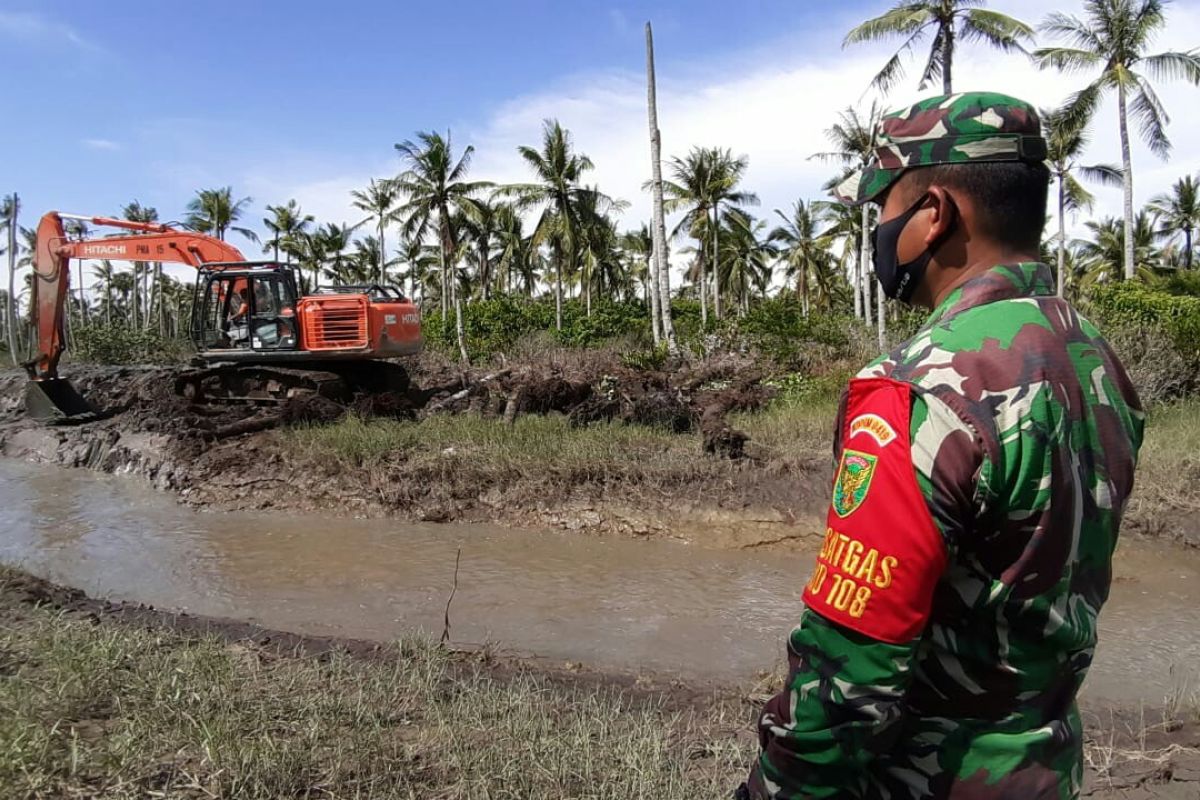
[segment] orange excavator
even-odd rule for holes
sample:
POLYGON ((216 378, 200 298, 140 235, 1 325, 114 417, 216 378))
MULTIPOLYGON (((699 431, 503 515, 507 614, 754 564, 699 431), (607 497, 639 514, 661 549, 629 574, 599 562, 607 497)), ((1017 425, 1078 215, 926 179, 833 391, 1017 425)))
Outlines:
POLYGON ((52 211, 41 217, 37 231, 31 316, 37 333, 37 353, 24 365, 30 377, 25 396, 28 413, 45 422, 85 419, 96 413, 66 379, 58 375, 58 363, 65 348, 64 325, 71 259, 102 259, 188 264, 197 270, 189 332, 196 351, 195 364, 176 378, 175 391, 193 401, 279 401, 309 393, 346 401, 359 392, 405 391, 409 381, 405 369, 384 359, 418 354, 423 348, 419 309, 396 288, 377 284, 327 287, 302 297, 295 267, 270 261, 248 262, 237 248, 220 239, 163 224, 64 214, 52 211), (96 226, 123 229, 129 233, 77 240, 66 237, 63 219, 79 219, 96 226))

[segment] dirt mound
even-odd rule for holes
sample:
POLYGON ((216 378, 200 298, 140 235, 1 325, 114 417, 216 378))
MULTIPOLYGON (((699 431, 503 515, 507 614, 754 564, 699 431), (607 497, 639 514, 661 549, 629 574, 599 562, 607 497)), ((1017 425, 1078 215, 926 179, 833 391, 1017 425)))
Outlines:
MULTIPOLYGON (((347 412, 366 417, 415 419, 437 414, 470 413, 511 423, 525 414, 564 414, 574 426, 613 422, 660 427, 679 433, 700 429, 704 436, 706 453, 733 458, 741 458, 746 437, 726 424, 727 413, 760 407, 771 395, 749 363, 729 359, 670 370, 637 370, 622 365, 615 354, 594 354, 576 360, 550 359, 505 366, 498 370, 461 367, 431 354, 407 365, 407 372, 392 363, 380 368, 381 381, 359 380, 360 390, 346 403, 314 395, 292 398, 280 404, 240 402, 196 404, 175 393, 175 379, 183 370, 169 367, 90 367, 76 364, 65 371, 81 394, 122 432, 163 434, 178 442, 184 451, 195 452, 201 441, 209 443, 279 426, 333 422, 347 412)), ((22 419, 21 396, 25 376, 15 373, 0 374, 0 418, 22 419)))

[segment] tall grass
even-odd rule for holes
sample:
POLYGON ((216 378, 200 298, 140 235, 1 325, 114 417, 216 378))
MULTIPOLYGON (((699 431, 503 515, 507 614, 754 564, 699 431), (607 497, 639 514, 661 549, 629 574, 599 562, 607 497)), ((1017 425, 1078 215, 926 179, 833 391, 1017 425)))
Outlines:
POLYGON ((1191 520, 1200 510, 1200 439, 1200 401, 1191 400, 1168 405, 1155 407, 1148 413, 1145 439, 1140 453, 1134 493, 1126 515, 1146 533, 1172 535, 1176 533, 1182 514, 1191 520))

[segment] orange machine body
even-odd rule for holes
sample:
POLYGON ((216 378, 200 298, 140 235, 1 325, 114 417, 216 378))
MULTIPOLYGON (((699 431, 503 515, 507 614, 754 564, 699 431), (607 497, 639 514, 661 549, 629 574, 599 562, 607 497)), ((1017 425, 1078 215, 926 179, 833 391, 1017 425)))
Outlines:
POLYGON ((419 310, 410 302, 388 301, 371 301, 366 294, 332 294, 310 296, 300 299, 297 311, 300 318, 301 350, 314 353, 370 353, 377 357, 391 357, 415 354, 421 350, 422 340, 419 310))
MULTIPOLYGON (((105 259, 189 264, 199 270, 237 270, 248 263, 237 248, 217 238, 156 223, 143 223, 100 217, 78 217, 95 225, 125 229, 130 234, 71 241, 65 234, 62 214, 51 211, 39 221, 35 254, 32 309, 37 335, 37 353, 24 365, 33 381, 56 380, 58 363, 66 343, 63 335, 70 259, 105 259)), ((245 363, 288 356, 290 360, 303 360, 307 355, 321 361, 374 359, 416 354, 423 348, 419 310, 411 301, 397 297, 373 297, 367 293, 338 292, 334 291, 298 298, 295 309, 284 309, 284 316, 296 315, 299 325, 298 348, 284 353, 266 354, 252 349, 208 351, 202 349, 198 355, 207 358, 233 357, 245 363)), ((276 271, 287 268, 274 264, 276 271)))

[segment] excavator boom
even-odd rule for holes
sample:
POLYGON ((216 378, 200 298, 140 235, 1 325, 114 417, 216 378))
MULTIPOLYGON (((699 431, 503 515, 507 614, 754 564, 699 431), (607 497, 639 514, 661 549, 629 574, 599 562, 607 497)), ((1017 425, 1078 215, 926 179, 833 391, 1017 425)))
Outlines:
POLYGON ((32 415, 43 420, 76 417, 92 410, 68 382, 58 376, 58 363, 65 348, 64 329, 71 259, 110 259, 182 263, 197 267, 212 262, 238 262, 246 260, 237 248, 216 238, 155 223, 145 223, 101 217, 69 215, 52 211, 43 215, 38 225, 33 263, 32 304, 37 336, 36 353, 23 364, 31 379, 26 389, 26 404, 32 415), (65 234, 63 219, 80 219, 97 226, 130 230, 130 234, 72 242, 65 234))

